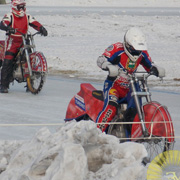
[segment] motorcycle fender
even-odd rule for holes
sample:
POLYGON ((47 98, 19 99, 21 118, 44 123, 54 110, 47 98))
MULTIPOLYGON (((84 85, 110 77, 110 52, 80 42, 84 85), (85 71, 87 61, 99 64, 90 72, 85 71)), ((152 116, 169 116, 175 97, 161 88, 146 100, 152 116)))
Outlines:
POLYGON ((66 113, 65 121, 70 120, 76 119, 86 114, 85 108, 84 99, 79 96, 78 95, 77 93, 71 100, 69 103, 66 113))
POLYGON ((92 96, 92 92, 95 90, 96 90, 91 84, 87 83, 82 83, 81 86, 80 90, 71 100, 69 104, 67 109, 66 114, 65 120, 69 120, 76 119, 86 114, 95 122, 98 115, 101 110, 102 110, 103 106, 103 101, 99 100, 92 96))
POLYGON ((47 72, 47 62, 45 57, 42 52, 35 52, 31 54, 30 55, 30 60, 32 71, 39 72, 47 72))
MULTIPOLYGON (((171 117, 166 107, 161 105, 160 103, 154 101, 149 103, 144 104, 142 108, 145 121, 145 125, 149 133, 149 135, 153 136, 166 137, 169 143, 170 142, 174 142, 174 129, 171 117)), ((136 115, 134 119, 134 123, 135 122, 132 126, 131 136, 132 140, 140 137, 143 135, 141 123, 137 123, 140 122, 138 115, 136 115)))
POLYGON ((5 51, 4 53, 5 49, 5 41, 0 41, 0 60, 4 60, 4 59, 5 51))

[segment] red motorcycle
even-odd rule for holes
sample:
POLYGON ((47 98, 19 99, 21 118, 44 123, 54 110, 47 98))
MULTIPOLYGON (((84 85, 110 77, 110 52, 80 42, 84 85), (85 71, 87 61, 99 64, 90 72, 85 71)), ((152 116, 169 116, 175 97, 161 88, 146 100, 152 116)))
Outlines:
MULTIPOLYGON (((25 34, 22 34, 23 43, 16 57, 15 58, 13 66, 13 76, 11 80, 12 83, 15 79, 18 83, 26 82, 28 90, 33 94, 36 94, 40 92, 44 84, 48 69, 47 66, 47 62, 45 57, 42 52, 38 52, 35 47, 34 38, 33 38, 36 34, 40 34, 41 33, 37 32, 34 34, 29 33, 25 34)), ((5 42, 4 41, 0 41, 0 56, 1 64, 4 58, 4 46, 5 42)))
MULTIPOLYGON (((147 84, 147 80, 150 74, 141 73, 141 75, 138 73, 133 73, 135 74, 129 75, 130 91, 126 97, 119 100, 117 113, 113 120, 108 123, 108 127, 105 133, 113 135, 119 138, 121 142, 128 141, 132 141, 144 144, 148 153, 148 157, 144 159, 144 164, 149 162, 160 153, 173 149, 175 141, 174 134, 174 130, 172 120, 167 108, 158 102, 151 100, 151 94, 147 84), (129 103, 133 101, 136 108, 127 108, 129 103)), ((97 117, 99 113, 103 108, 104 100, 103 96, 103 92, 95 89, 92 85, 87 83, 83 83, 80 90, 71 100, 68 106, 65 120, 66 122, 75 119, 76 121, 87 120, 91 120, 95 122, 97 117)))

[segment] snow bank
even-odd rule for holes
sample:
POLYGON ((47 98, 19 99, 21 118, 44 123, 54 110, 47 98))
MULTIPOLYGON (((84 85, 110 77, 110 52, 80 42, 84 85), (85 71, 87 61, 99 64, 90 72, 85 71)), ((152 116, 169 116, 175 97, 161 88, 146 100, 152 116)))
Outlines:
POLYGON ((56 133, 53 134, 45 127, 39 130, 35 136, 31 140, 19 142, 13 141, 1 141, 0 152, 0 171, 2 172, 0 175, 0 179, 7 180, 60 180, 125 180, 134 180, 142 176, 145 170, 141 162, 143 157, 145 157, 147 153, 143 145, 130 142, 120 144, 116 137, 104 134, 100 130, 96 128, 96 124, 92 122, 82 121, 78 123, 75 121, 68 123, 58 129, 56 133))
POLYGON ((99 55, 101 55, 107 47, 111 44, 119 41, 122 42, 125 33, 129 28, 134 26, 140 28, 145 33, 147 41, 149 53, 152 59, 157 65, 165 68, 166 72, 166 76, 165 80, 171 80, 175 78, 179 79, 180 75, 180 70, 179 61, 180 53, 179 49, 180 45, 180 37, 177 29, 180 29, 179 17, 174 16, 170 17, 162 16, 138 16, 116 15, 108 15, 106 16, 98 14, 89 14, 80 16, 79 15, 57 16, 59 15, 51 16, 37 16, 38 20, 44 23, 49 33, 48 37, 37 37, 36 40, 37 49, 42 49, 48 61, 49 71, 51 74, 56 72, 62 74, 65 72, 68 74, 83 78, 85 77, 100 80, 104 80, 108 72, 104 72, 97 66, 96 61, 99 55), (48 46, 44 45, 48 44, 48 46))

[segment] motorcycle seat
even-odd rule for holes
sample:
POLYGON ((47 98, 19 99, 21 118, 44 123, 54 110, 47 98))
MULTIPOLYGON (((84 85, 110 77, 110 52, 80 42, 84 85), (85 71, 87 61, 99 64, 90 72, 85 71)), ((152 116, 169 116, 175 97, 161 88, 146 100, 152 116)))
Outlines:
POLYGON ((96 90, 92 91, 93 98, 94 97, 99 100, 104 101, 104 98, 103 91, 99 90, 96 90))

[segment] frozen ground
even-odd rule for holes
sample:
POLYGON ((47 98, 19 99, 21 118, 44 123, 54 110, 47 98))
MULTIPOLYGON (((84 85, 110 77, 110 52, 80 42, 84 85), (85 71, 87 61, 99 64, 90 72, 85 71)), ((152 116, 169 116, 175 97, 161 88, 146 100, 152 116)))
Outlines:
MULTIPOLYGON (((55 133, 50 132, 47 128, 40 129, 31 139, 21 140, 4 140, 0 141, 0 170, 3 171, 0 175, 0 179, 5 180, 59 180, 59 176, 63 180, 124 180, 145 179, 146 173, 146 169, 141 164, 141 160, 146 154, 144 147, 139 144, 129 143, 119 144, 116 138, 103 134, 90 121, 87 125, 83 122, 78 124, 74 122, 59 127, 55 133)), ((107 73, 101 71, 96 64, 97 57, 103 53, 104 49, 112 43, 123 40, 124 33, 129 27, 134 26, 140 27, 147 37, 149 50, 150 55, 157 65, 163 66, 166 70, 166 76, 164 83, 166 89, 179 91, 180 66, 179 61, 180 53, 179 49, 180 45, 180 35, 178 30, 180 29, 179 16, 158 16, 155 14, 152 16, 136 16, 134 8, 134 15, 116 15, 112 13, 104 15, 100 13, 88 13, 84 15, 77 14, 61 15, 49 13, 42 15, 38 14, 38 10, 35 16, 47 29, 49 33, 48 37, 37 37, 36 42, 38 49, 44 53, 48 60, 49 70, 50 74, 62 74, 71 77, 77 77, 89 79, 95 79, 102 82, 107 73)), ((39 0, 27 0, 27 11, 29 6, 84 6, 107 7, 111 6, 120 7, 180 7, 180 2, 177 0, 129 0, 125 1, 111 0, 68 0, 70 1, 58 0, 47 1, 39 0)), ((4 113, 8 108, 12 111, 9 117, 12 121, 15 114, 15 105, 9 101, 5 103, 3 94, 0 97, 4 113)), ((42 112, 43 110, 38 109, 38 104, 44 103, 42 94, 35 103, 31 97, 32 105, 27 100, 24 105, 35 106, 34 113, 42 112)), ((17 92, 12 98, 17 102, 21 103, 21 92, 17 92)), ((179 95, 177 95, 176 112, 173 116, 178 120, 178 101, 179 95)), ((154 85, 162 85, 160 81, 151 80, 154 85)), ((4 32, 0 31, 0 39, 4 39, 4 32)), ((63 91, 58 97, 59 100, 63 95, 63 91)), ((20 123, 25 123, 26 116, 24 120, 20 120, 20 123)), ((4 118, 8 118, 8 114, 4 114, 4 118)), ((45 119, 51 123, 51 119, 45 119)), ((63 119, 57 119, 62 123, 63 119)), ((50 106, 54 107, 53 102, 50 106)), ((56 99, 52 100, 57 103, 56 99)), ((167 94, 167 98, 171 97, 167 94)), ((45 92, 44 96, 48 95, 45 92)), ((31 119, 28 121, 35 121, 31 119)), ((100 8, 100 11, 104 10, 100 8)))

